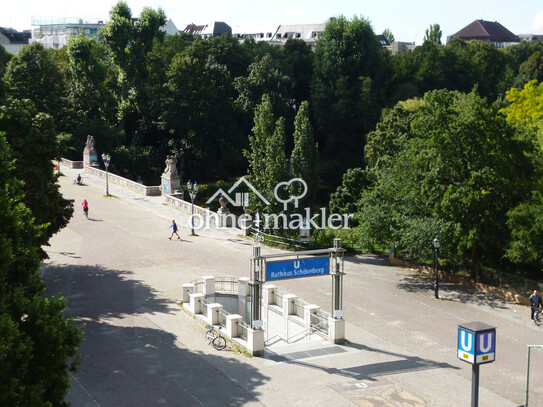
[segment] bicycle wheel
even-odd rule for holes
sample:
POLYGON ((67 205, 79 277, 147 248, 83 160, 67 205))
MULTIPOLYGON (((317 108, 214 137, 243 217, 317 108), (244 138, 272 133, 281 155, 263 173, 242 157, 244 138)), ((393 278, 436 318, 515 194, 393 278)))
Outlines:
POLYGON ((206 330, 205 339, 207 344, 210 345, 213 341, 215 337, 215 334, 213 330, 208 330, 207 332, 206 330))
POLYGON ((215 349, 217 350, 221 350, 225 348, 226 346, 226 340, 222 335, 218 335, 212 342, 215 349))
POLYGON ((541 326, 543 323, 543 315, 541 311, 539 311, 535 313, 534 318, 534 322, 536 325, 541 326))

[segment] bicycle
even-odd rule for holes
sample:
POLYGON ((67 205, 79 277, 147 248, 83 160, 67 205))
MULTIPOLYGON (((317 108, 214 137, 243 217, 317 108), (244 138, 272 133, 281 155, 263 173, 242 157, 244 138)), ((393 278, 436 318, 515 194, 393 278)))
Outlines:
POLYGON ((541 326, 543 323, 543 311, 539 309, 535 312, 534 317, 534 322, 537 326, 541 326))
POLYGON ((213 345, 213 347, 217 350, 221 350, 225 348, 226 346, 226 341, 225 337, 221 335, 220 331, 221 327, 220 326, 216 332, 213 327, 214 326, 209 326, 207 330, 206 329, 205 339, 207 344, 209 345, 213 345))

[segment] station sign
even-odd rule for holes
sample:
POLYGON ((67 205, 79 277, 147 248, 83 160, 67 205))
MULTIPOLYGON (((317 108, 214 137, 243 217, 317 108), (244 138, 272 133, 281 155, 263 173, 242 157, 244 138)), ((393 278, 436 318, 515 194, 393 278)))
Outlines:
POLYGON ((317 257, 284 261, 266 262, 266 281, 282 280, 287 279, 316 276, 326 275, 330 274, 329 257, 325 256, 326 257, 317 257))
POLYGON ((472 322, 458 325, 458 347, 457 351, 458 358, 473 365, 485 364, 495 361, 496 347, 496 328, 487 324, 480 322, 472 322))

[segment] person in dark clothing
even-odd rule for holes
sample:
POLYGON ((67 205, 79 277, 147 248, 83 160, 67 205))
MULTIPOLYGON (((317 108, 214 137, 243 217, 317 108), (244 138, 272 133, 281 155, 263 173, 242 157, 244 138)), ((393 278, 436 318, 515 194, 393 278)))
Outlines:
POLYGON ((542 305, 542 303, 541 299, 537 290, 534 290, 533 294, 529 297, 531 306, 531 318, 533 321, 536 311, 540 309, 542 305))

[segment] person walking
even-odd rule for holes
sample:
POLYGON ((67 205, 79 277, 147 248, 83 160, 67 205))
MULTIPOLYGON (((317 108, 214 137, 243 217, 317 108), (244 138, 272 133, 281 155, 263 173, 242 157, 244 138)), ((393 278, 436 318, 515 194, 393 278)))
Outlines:
POLYGON ((87 219, 88 217, 88 212, 89 208, 88 203, 86 199, 84 199, 84 201, 82 203, 84 214, 87 219))
POLYGON ((172 228, 172 233, 170 237, 169 236, 170 241, 174 234, 177 235, 177 238, 180 239, 180 237, 177 232, 178 228, 176 223, 175 220, 172 220, 172 225, 171 223, 170 228, 172 228))
POLYGON ((533 320, 535 314, 537 310, 539 310, 542 305, 542 303, 541 299, 537 290, 534 290, 533 294, 530 295, 529 300, 530 298, 531 310, 531 319, 533 320))

